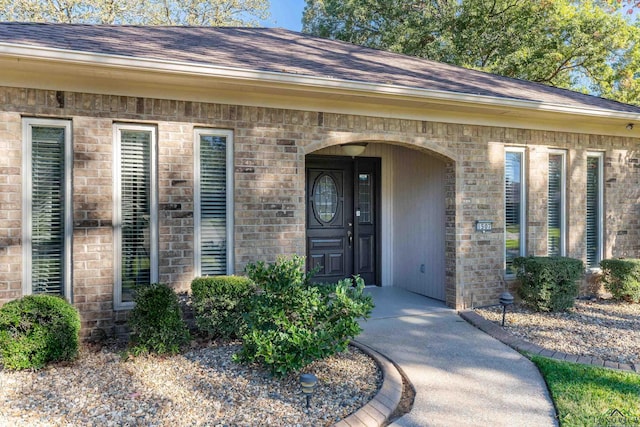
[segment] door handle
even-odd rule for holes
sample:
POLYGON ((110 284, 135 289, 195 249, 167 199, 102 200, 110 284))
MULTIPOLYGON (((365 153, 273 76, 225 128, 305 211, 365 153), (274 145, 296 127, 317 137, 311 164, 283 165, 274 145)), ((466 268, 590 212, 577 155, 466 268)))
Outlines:
POLYGON ((347 234, 348 238, 348 243, 349 247, 351 247, 353 242, 353 234, 351 230, 349 230, 347 234))

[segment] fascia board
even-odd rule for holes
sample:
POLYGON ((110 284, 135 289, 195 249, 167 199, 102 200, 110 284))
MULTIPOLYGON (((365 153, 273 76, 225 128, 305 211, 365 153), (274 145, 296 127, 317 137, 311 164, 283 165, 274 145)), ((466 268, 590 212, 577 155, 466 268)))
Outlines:
POLYGON ((67 63, 142 71, 149 71, 180 75, 195 75, 226 80, 249 82, 258 87, 269 87, 275 85, 283 85, 315 91, 329 92, 345 95, 356 92, 361 96, 388 98, 401 98, 437 102, 445 104, 461 104, 510 109, 527 110, 533 112, 559 113, 572 115, 635 121, 640 120, 640 114, 595 108, 567 106, 549 103, 427 89, 338 79, 330 77, 295 75, 290 73, 266 71, 175 61, 171 61, 149 58, 135 58, 126 56, 75 51, 37 46, 30 46, 8 43, 0 43, 0 56, 67 63))

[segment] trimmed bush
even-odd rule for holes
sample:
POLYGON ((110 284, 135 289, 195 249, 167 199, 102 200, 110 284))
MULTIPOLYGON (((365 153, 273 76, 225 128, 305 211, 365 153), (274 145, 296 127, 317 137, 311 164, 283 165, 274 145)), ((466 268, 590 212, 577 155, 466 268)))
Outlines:
POLYGON ((80 319, 78 312, 72 305, 62 298, 50 295, 39 294, 26 296, 20 299, 8 302, 0 308, 0 359, 6 369, 39 369, 49 362, 73 360, 77 356, 79 343, 80 319))
POLYGON ((206 333, 211 337, 234 338, 241 337, 246 330, 246 324, 244 316, 249 310, 252 295, 255 293, 256 287, 249 278, 240 276, 217 276, 213 277, 203 277, 194 279, 191 284, 192 298, 196 324, 199 330, 206 333))
POLYGON ((513 265, 517 270, 517 277, 519 281, 518 293, 525 304, 537 311, 554 312, 565 311, 573 306, 579 291, 578 280, 584 272, 584 266, 581 260, 564 257, 519 257, 514 259, 513 265))
POLYGON ((131 331, 132 350, 136 354, 151 352, 161 354, 169 353, 174 354, 179 352, 181 347, 190 342, 190 335, 186 324, 183 318, 178 296, 173 289, 164 284, 157 283, 141 287, 136 290, 135 306, 131 313, 128 321, 131 331))
POLYGON ((315 360, 323 359, 345 349, 351 339, 362 332, 357 320, 361 318, 368 318, 374 305, 371 297, 363 293, 364 285, 362 278, 356 278, 354 287, 352 279, 346 279, 336 284, 328 285, 314 285, 310 284, 311 274, 304 272, 304 259, 295 256, 290 259, 279 258, 276 263, 267 266, 263 263, 251 264, 247 266, 248 275, 261 290, 253 298, 252 310, 247 317, 248 332, 243 336, 243 345, 241 351, 234 358, 239 361, 260 363, 267 367, 273 375, 282 376, 302 368, 315 360))
POLYGON ((640 302, 640 260, 636 259, 609 259, 607 260, 602 260, 600 264, 602 272, 601 280, 604 285, 605 289, 611 293, 615 299, 636 303, 640 302))

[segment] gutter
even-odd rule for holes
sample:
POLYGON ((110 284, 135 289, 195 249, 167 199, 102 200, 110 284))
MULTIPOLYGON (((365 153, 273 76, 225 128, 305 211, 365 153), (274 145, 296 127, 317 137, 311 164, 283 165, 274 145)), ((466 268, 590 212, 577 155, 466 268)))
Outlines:
POLYGON ((578 115, 582 116, 636 121, 640 121, 640 113, 622 112, 600 108, 578 107, 524 100, 483 95, 468 94, 395 85, 364 82, 339 79, 328 76, 323 77, 300 75, 282 72, 264 71, 180 61, 171 61, 149 58, 137 58, 128 56, 85 52, 54 48, 0 42, 0 56, 13 57, 17 59, 42 60, 89 66, 101 66, 136 71, 158 72, 179 75, 193 75, 246 82, 258 83, 264 86, 285 85, 292 87, 320 90, 332 89, 337 93, 349 94, 355 92, 392 98, 403 98, 415 100, 428 100, 451 104, 467 104, 498 107, 503 108, 578 115))

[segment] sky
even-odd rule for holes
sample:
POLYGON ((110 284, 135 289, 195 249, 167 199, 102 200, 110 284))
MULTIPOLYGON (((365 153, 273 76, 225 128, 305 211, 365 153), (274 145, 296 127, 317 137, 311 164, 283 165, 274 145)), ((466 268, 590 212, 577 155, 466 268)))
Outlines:
POLYGON ((305 0, 270 0, 271 6, 270 10, 271 14, 271 18, 269 20, 262 23, 265 27, 280 27, 296 31, 301 31, 302 25, 301 23, 302 15, 305 4, 305 0))

